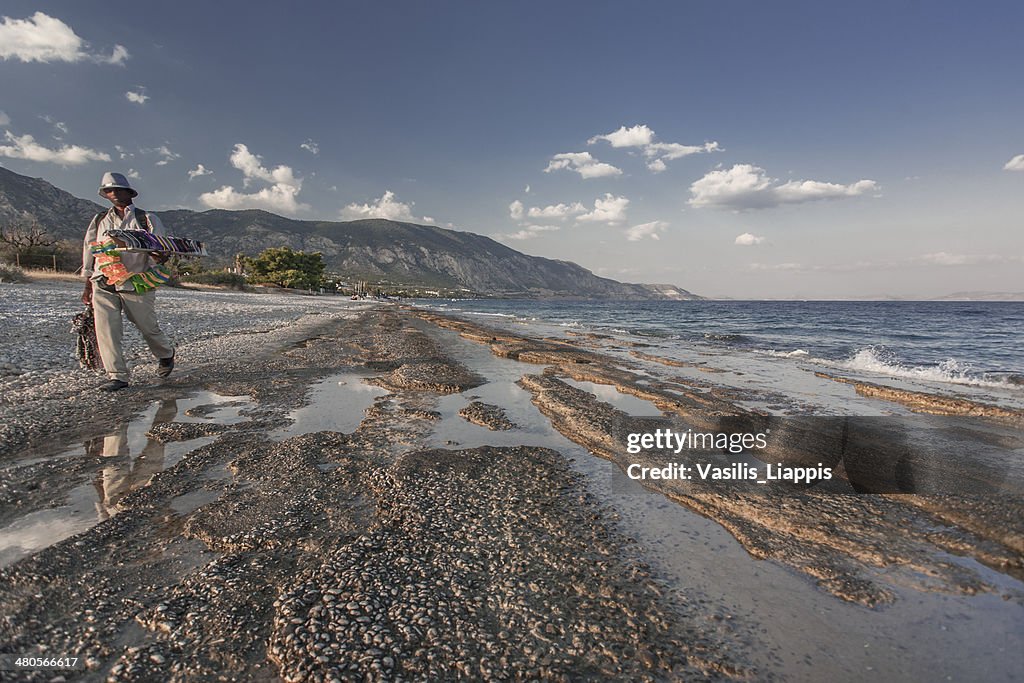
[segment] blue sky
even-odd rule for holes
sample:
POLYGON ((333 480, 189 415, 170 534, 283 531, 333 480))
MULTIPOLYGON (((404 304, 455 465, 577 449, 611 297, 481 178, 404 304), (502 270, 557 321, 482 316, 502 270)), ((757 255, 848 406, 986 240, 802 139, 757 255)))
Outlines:
POLYGON ((1020 37, 1024 8, 1020 3, 493 2, 195 3, 115 5, 91 2, 7 2, 0 13, 0 164, 19 173, 43 178, 79 196, 92 197, 103 170, 131 172, 145 208, 262 208, 297 218, 334 220, 381 216, 482 233, 529 254, 575 261, 597 273, 624 281, 670 283, 711 296, 824 298, 878 296, 928 297, 962 290, 1024 291, 1024 46, 1020 37))

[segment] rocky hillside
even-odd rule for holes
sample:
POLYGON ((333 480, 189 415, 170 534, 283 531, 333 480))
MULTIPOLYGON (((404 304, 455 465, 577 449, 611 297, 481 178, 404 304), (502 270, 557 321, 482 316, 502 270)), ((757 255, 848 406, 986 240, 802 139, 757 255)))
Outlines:
MULTIPOLYGON (((672 285, 627 284, 600 277, 574 263, 524 255, 489 238, 471 233, 381 219, 346 222, 300 221, 257 210, 196 212, 187 210, 161 211, 160 216, 170 233, 202 240, 213 258, 227 264, 232 262, 235 254, 254 255, 271 246, 287 246, 297 250, 322 252, 328 270, 350 279, 385 279, 404 284, 466 288, 476 293, 499 296, 574 297, 616 299, 691 299, 700 298, 672 285)), ((34 218, 56 237, 79 239, 89 218, 102 208, 98 203, 76 198, 41 179, 32 179, 0 168, 0 226, 34 218)))
POLYGON ((70 239, 80 239, 89 220, 104 207, 96 202, 78 198, 52 185, 44 180, 20 175, 0 167, 0 227, 14 226, 35 219, 54 236, 70 239))

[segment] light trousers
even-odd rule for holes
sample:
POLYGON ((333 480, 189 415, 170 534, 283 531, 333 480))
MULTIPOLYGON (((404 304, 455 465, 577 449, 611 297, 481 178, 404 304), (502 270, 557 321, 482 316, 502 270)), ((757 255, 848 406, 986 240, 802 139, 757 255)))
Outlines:
POLYGON ((111 293, 94 285, 93 290, 93 307, 97 340, 102 361, 109 378, 128 382, 130 375, 122 350, 123 327, 122 312, 139 330, 154 356, 159 359, 168 358, 174 354, 174 347, 168 336, 160 329, 155 312, 155 290, 150 290, 144 294, 121 292, 111 293))

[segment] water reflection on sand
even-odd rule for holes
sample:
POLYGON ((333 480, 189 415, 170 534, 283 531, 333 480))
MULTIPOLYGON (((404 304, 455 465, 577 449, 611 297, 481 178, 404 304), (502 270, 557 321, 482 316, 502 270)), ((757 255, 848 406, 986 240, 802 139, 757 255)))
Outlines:
POLYGON ((0 482, 6 490, 0 504, 0 566, 5 566, 81 532, 122 512, 124 498, 131 492, 147 485, 157 473, 176 464, 189 452, 213 441, 214 436, 167 443, 148 435, 158 425, 173 422, 228 424, 240 421, 239 406, 248 403, 248 397, 225 397, 205 391, 187 398, 164 400, 152 403, 141 415, 87 438, 81 443, 61 450, 37 451, 10 463, 0 471, 0 482))

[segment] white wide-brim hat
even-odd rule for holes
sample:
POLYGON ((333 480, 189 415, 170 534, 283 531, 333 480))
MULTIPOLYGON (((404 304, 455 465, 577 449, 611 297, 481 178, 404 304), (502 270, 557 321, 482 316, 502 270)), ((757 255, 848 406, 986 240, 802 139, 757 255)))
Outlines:
POLYGON ((115 188, 121 188, 129 190, 134 198, 138 196, 138 192, 132 187, 125 175, 115 172, 106 172, 103 176, 98 192, 99 196, 104 197, 104 190, 115 188))

